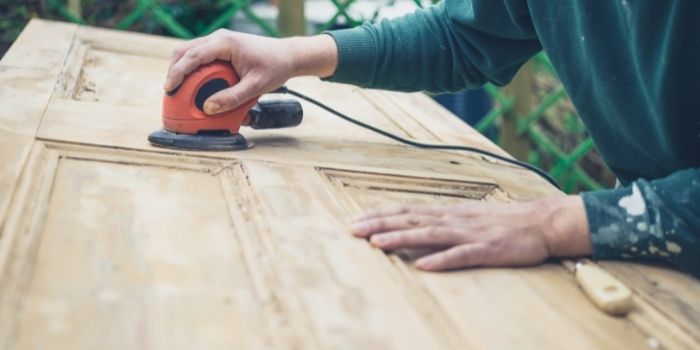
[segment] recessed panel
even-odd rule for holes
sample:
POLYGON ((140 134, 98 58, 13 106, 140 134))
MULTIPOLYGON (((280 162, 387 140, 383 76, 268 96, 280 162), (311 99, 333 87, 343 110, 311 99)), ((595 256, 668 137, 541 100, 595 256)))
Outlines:
POLYGON ((20 317, 17 339, 20 348, 74 349, 79 348, 129 348, 264 348, 256 329, 261 326, 259 307, 249 280, 219 178, 207 172, 139 163, 138 159, 115 162, 65 157, 58 164, 40 238, 32 279, 26 295, 26 305, 20 317))
POLYGON ((368 173, 326 169, 323 173, 338 187, 342 187, 362 209, 366 209, 400 205, 437 205, 456 204, 468 200, 484 200, 497 193, 501 192, 496 184, 463 180, 432 178, 428 177, 406 176, 391 174, 368 173))

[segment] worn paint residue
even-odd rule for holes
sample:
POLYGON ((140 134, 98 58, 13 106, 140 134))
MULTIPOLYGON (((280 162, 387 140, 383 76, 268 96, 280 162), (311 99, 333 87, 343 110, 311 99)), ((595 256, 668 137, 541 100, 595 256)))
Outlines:
POLYGON ((669 252, 677 254, 681 252, 682 250, 681 246, 674 242, 666 241, 666 248, 669 252))
POLYGON ((628 215, 633 216, 639 216, 644 214, 646 207, 644 199, 636 183, 632 185, 632 194, 628 196, 623 197, 619 200, 618 205, 626 210, 628 215))

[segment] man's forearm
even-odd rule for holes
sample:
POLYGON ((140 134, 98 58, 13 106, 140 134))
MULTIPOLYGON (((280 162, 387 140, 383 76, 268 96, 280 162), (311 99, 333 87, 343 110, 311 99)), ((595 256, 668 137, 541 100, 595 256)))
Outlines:
POLYGON ((298 76, 308 75, 317 76, 323 78, 331 76, 335 72, 338 62, 337 46, 334 40, 331 36, 324 34, 308 37, 294 37, 283 40, 290 46, 290 51, 293 56, 293 62, 295 63, 294 74, 298 76))

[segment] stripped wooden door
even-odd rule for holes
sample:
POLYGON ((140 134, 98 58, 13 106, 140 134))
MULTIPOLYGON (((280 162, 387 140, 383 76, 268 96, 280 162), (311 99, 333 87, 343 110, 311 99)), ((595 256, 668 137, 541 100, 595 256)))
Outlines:
MULTIPOLYGON (((243 131, 258 146, 243 152, 184 152, 152 148, 145 137, 160 126, 161 87, 176 40, 33 20, 0 63, 0 345, 21 349, 257 349, 338 349, 589 348, 639 349, 659 344, 671 348, 697 348, 700 335, 700 285, 691 278, 665 269, 610 262, 604 266, 635 290, 637 308, 628 318, 612 318, 597 310, 579 290, 569 272, 556 262, 525 269, 479 269, 446 273, 421 273, 411 266, 412 252, 384 253, 349 235, 349 218, 362 209, 399 204, 526 200, 558 193, 538 177, 526 171, 469 154, 411 149, 349 125, 305 103, 305 121, 299 128, 274 131, 243 131)), ((414 139, 467 144, 502 151, 421 94, 400 94, 367 90, 305 78, 291 81, 290 86, 368 122, 414 139)))

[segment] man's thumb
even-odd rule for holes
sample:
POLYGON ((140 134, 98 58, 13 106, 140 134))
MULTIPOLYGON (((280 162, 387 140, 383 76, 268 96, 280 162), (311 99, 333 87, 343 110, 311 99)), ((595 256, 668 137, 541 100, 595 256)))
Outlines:
POLYGON ((247 79, 243 78, 238 84, 218 92, 207 99, 204 105, 204 112, 209 115, 216 114, 235 109, 250 100, 260 95, 264 92, 259 90, 259 84, 254 83, 252 78, 247 79))

